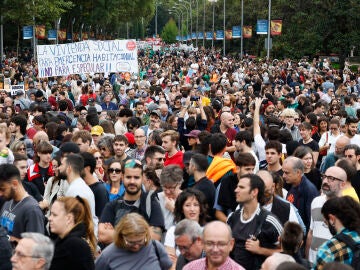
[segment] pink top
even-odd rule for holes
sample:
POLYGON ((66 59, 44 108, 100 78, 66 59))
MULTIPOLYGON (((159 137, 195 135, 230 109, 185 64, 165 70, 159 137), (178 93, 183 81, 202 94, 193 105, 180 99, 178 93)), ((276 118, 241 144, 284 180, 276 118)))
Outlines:
MULTIPOLYGON (((183 267, 183 270, 207 270, 207 260, 206 258, 202 258, 191 262, 187 264, 183 267)), ((229 257, 228 257, 226 261, 221 266, 216 269, 220 270, 245 270, 245 269, 234 261, 229 257)))

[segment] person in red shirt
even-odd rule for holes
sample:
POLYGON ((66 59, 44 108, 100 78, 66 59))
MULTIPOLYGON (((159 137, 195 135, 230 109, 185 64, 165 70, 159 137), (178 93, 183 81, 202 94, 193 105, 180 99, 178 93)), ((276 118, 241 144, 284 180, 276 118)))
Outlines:
POLYGON ((162 142, 162 146, 166 152, 164 166, 171 165, 169 164, 179 165, 182 169, 184 168, 183 159, 183 152, 178 150, 177 145, 178 147, 179 137, 179 133, 173 130, 169 130, 161 134, 162 142))
POLYGON ((54 87, 54 88, 51 89, 51 94, 48 98, 48 101, 51 106, 51 109, 55 111, 56 111, 58 107, 57 100, 58 89, 54 87))

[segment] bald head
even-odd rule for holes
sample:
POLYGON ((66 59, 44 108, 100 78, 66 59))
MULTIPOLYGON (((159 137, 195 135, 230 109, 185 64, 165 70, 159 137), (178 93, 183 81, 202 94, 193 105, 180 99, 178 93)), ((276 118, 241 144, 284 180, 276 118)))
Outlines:
POLYGON ((264 182, 266 187, 268 182, 270 185, 274 183, 273 178, 273 177, 269 171, 263 170, 261 170, 257 172, 257 174, 264 182))
POLYGON ((295 170, 298 170, 302 172, 303 174, 304 170, 304 165, 301 159, 300 159, 296 157, 290 156, 285 159, 283 164, 285 165, 286 164, 292 167, 294 171, 295 170))
POLYGON ((231 113, 227 112, 223 112, 221 115, 221 121, 227 120, 228 118, 232 117, 231 113))
POLYGON ((232 232, 230 226, 223 222, 219 221, 215 221, 208 223, 204 228, 203 232, 203 236, 204 240, 205 240, 207 236, 213 235, 217 233, 221 234, 229 240, 232 238, 232 232))
POLYGON ((338 156, 343 154, 344 152, 344 147, 349 144, 350 144, 350 139, 346 136, 341 136, 336 140, 335 147, 335 154, 338 156))
POLYGON ((347 175, 344 169, 341 168, 337 166, 334 166, 330 167, 326 170, 325 175, 336 176, 336 178, 340 179, 345 182, 346 180, 347 182, 347 175))

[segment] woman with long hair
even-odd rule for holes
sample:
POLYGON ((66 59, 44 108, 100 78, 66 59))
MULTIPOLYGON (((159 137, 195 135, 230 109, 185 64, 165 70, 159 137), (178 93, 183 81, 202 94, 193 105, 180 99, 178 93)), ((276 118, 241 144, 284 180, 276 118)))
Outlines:
POLYGON ((103 270, 105 269, 109 270, 126 269, 137 270, 147 269, 158 270, 166 270, 170 268, 172 264, 163 246, 158 241, 151 240, 150 231, 150 227, 143 217, 137 213, 130 213, 125 215, 115 227, 115 237, 114 242, 104 249, 102 253, 96 261, 96 270, 103 270))
POLYGON ((93 223, 89 205, 86 199, 76 196, 78 197, 62 197, 57 199, 52 206, 49 218, 50 231, 58 236, 55 242, 55 251, 50 270, 82 270, 89 270, 94 269, 94 256, 97 244, 94 232, 94 225, 93 223))
MULTIPOLYGON (((178 197, 175 202, 174 219, 176 223, 184 219, 189 219, 198 222, 200 226, 204 226, 206 222, 207 216, 208 205, 207 204, 205 195, 200 191, 196 189, 192 188, 188 188, 181 193, 178 197)), ((174 233, 175 229, 175 225, 169 228, 166 234, 164 244, 167 252, 175 266, 177 257, 180 253, 176 250, 175 245, 175 237, 174 233)))
POLYGON ((96 150, 92 150, 91 152, 96 160, 96 164, 95 171, 94 171, 97 177, 100 181, 104 181, 104 177, 105 173, 104 168, 104 158, 101 153, 100 151, 96 150))
POLYGON ((319 191, 321 188, 321 175, 319 169, 315 168, 316 163, 314 161, 313 156, 313 152, 309 147, 305 146, 300 146, 298 147, 297 147, 293 154, 293 156, 301 159, 304 165, 304 174, 316 187, 319 191))
POLYGON ((109 163, 107 171, 107 182, 105 185, 109 197, 109 201, 112 201, 117 199, 123 195, 125 191, 124 184, 123 186, 122 179, 122 175, 121 162, 118 160, 114 160, 109 163))

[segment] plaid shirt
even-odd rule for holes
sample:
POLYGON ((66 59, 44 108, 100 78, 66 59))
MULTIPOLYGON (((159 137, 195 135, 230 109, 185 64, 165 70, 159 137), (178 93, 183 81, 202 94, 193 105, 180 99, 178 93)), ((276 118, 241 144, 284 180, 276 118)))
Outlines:
MULTIPOLYGON (((351 265, 353 254, 352 250, 348 247, 347 247, 345 243, 339 241, 335 238, 332 238, 320 246, 317 253, 317 257, 313 269, 318 270, 322 270, 325 264, 331 262, 336 261, 344 264, 351 265)), ((340 232, 352 237, 355 242, 360 243, 360 236, 357 232, 353 231, 349 231, 348 229, 344 229, 340 232)))

